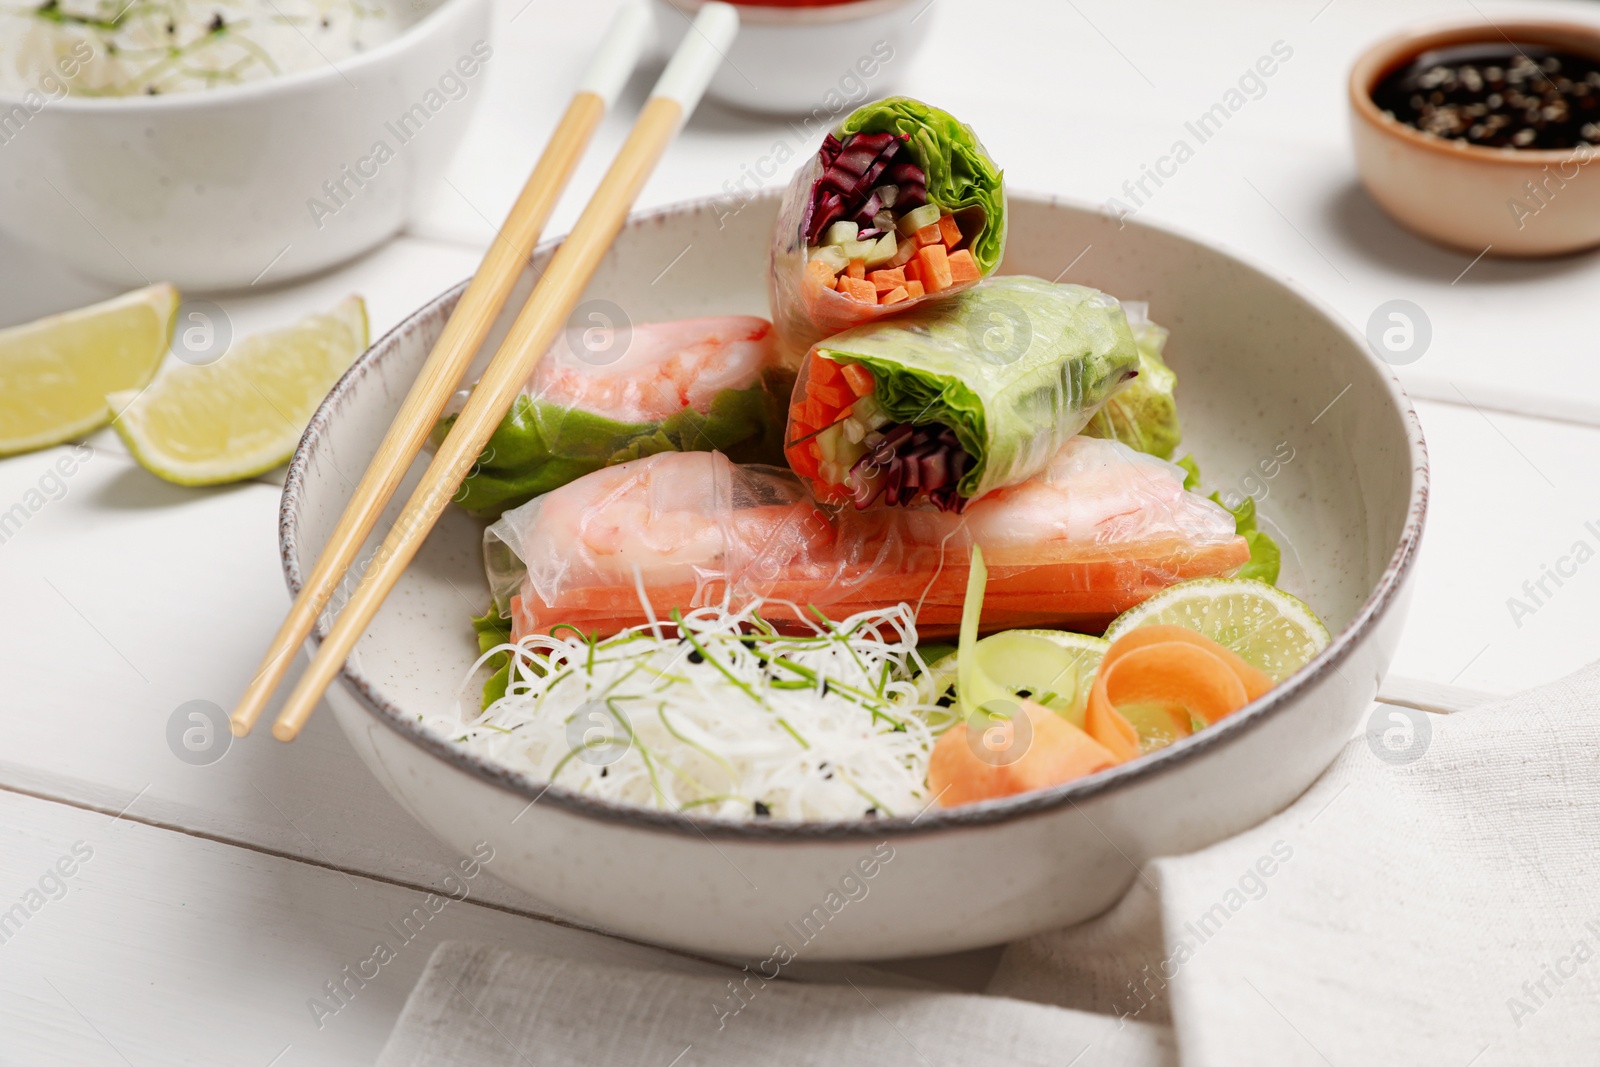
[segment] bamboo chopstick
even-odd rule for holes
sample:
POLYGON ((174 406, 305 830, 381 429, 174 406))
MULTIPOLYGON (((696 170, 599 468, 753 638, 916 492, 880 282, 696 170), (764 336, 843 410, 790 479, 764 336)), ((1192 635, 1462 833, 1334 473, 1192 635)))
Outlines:
MULTIPOLYGON (((293 740, 463 480, 524 382, 559 332, 621 228, 632 205, 663 153, 699 100, 739 27, 738 14, 729 4, 705 3, 659 80, 632 131, 568 237, 562 243, 437 452, 350 601, 346 605, 276 719, 272 733, 281 741, 293 740)), ((423 428, 410 431, 420 435, 433 425, 431 418, 423 428)))
POLYGON ((504 223, 445 326, 258 669, 232 713, 231 729, 238 737, 248 734, 396 489, 509 297, 552 211, 604 115, 628 79, 653 31, 653 18, 644 0, 633 0, 618 11, 567 108, 504 223))

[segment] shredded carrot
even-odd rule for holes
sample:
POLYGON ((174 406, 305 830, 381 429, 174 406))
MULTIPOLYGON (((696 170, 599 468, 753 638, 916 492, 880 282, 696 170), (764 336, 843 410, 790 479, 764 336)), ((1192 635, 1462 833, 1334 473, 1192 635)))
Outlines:
POLYGON ((939 223, 933 223, 916 231, 912 237, 918 247, 942 244, 942 236, 939 223))
POLYGON ((950 287, 952 283, 952 275, 947 254, 942 244, 934 243, 919 249, 917 256, 921 280, 929 292, 938 292, 950 287))
POLYGON ((880 305, 890 305, 907 300, 909 295, 905 286, 901 286, 880 295, 880 305))
POLYGON ((948 262, 953 284, 960 284, 979 281, 982 276, 969 250, 964 249, 948 254, 948 262))
POLYGON ((1119 762, 1113 753, 1063 717, 1030 700, 1023 699, 1019 716, 990 722, 979 737, 970 737, 967 724, 958 724, 946 731, 932 750, 928 770, 928 785, 945 808, 1051 787, 1110 767, 1119 762))
POLYGON ((1153 625, 1136 628, 1119 639, 1114 647, 1125 652, 1151 645, 1174 641, 1204 648, 1227 664, 1243 685, 1249 700, 1256 700, 1275 686, 1271 677, 1248 663, 1236 653, 1196 631, 1177 625, 1153 625))
POLYGON ((837 414, 833 414, 848 406, 854 401, 856 395, 842 378, 837 382, 824 384, 813 379, 807 386, 808 396, 816 399, 820 404, 825 406, 823 410, 832 409, 827 422, 837 421, 837 414))
POLYGON ((877 291, 873 283, 862 278, 849 276, 840 278, 839 291, 853 299, 864 303, 877 304, 877 291))
POLYGON ((835 289, 837 274, 826 263, 819 260, 814 260, 806 265, 806 276, 824 288, 835 289))
POLYGON ((832 384, 843 379, 843 371, 841 365, 826 357, 819 357, 812 360, 808 376, 808 383, 832 384))
POLYGON ((870 369, 860 364, 847 364, 842 367, 842 375, 845 381, 856 396, 863 396, 873 393, 875 389, 875 379, 870 369))
POLYGON ((903 269, 898 268, 876 270, 869 273, 868 278, 873 282, 880 293, 887 292, 895 288, 904 286, 906 280, 903 269))
POLYGON ((1117 708, 1134 704, 1154 704, 1165 708, 1179 737, 1191 734, 1195 718, 1208 726, 1233 713, 1272 688, 1272 680, 1230 650, 1192 630, 1177 626, 1139 627, 1116 641, 1101 661, 1086 709, 1085 730, 1124 761, 1139 754, 1138 732, 1117 708))
POLYGON ((918 280, 907 279, 906 287, 909 299, 917 299, 926 295, 923 284, 918 280))
POLYGON ((946 214, 939 219, 938 225, 940 232, 940 239, 947 249, 953 249, 961 240, 963 236, 954 217, 946 214))
POLYGON ((861 280, 865 278, 865 264, 864 260, 854 259, 849 261, 846 273, 850 279, 861 280))

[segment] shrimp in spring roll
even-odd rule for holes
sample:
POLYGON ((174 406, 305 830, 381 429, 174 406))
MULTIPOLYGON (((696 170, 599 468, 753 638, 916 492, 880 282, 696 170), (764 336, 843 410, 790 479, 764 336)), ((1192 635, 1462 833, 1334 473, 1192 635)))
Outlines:
MULTIPOLYGON (((455 500, 468 511, 490 518, 595 470, 664 451, 723 451, 740 463, 781 463, 782 402, 792 387, 793 373, 777 367, 774 331, 766 320, 748 316, 727 316, 599 329, 568 330, 552 345, 495 431, 455 500)), ((466 396, 463 391, 434 432, 437 441, 447 433, 466 396)))
MULTIPOLYGON (((787 603, 791 627, 801 625, 792 613, 815 608, 834 618, 900 601, 913 606, 923 638, 956 634, 963 607, 971 545, 982 545, 990 569, 983 621, 992 628, 1051 626, 1102 628, 1111 618, 1175 582, 1230 572, 1248 561, 1249 549, 1226 510, 1183 488, 1184 470, 1115 442, 1079 437, 1060 449, 1038 478, 990 493, 960 514, 930 508, 824 511, 794 474, 774 467, 738 466, 716 453, 665 453, 591 474, 503 516, 485 535, 486 565, 498 607, 512 618, 514 638, 564 624, 608 635, 681 610, 725 602, 736 610, 756 600, 787 603)), ((780 605, 769 603, 768 621, 783 628, 780 605)))
POLYGON ((971 129, 944 111, 905 97, 892 97, 857 108, 825 139, 817 155, 796 173, 785 194, 774 232, 770 285, 773 317, 786 358, 794 361, 819 339, 846 329, 883 318, 967 288, 996 270, 1003 254, 1006 220, 1002 176, 971 129))
POLYGON ((927 504, 954 511, 994 489, 1022 482, 1042 472, 1069 439, 1083 430, 1103 403, 1138 373, 1140 353, 1120 303, 1095 289, 1019 276, 993 278, 951 299, 913 310, 902 317, 847 331, 815 344, 802 364, 792 400, 785 440, 787 460, 825 504, 853 501, 857 508, 927 504))

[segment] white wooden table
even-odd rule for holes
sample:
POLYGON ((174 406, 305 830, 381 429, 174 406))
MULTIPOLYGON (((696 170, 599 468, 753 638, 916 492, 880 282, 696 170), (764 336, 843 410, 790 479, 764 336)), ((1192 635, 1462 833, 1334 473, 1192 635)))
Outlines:
MULTIPOLYGON (((165 737, 174 710, 191 699, 230 705, 288 603, 274 547, 278 489, 271 478, 204 492, 171 487, 142 472, 106 432, 60 490, 46 475, 65 448, 0 461, 0 511, 40 488, 48 499, 0 549, 0 914, 21 899, 44 903, 0 935, 0 1064, 324 1064, 370 1062, 433 946, 446 937, 484 938, 545 951, 698 968, 707 964, 535 918, 530 902, 485 876, 320 1029, 305 1003, 346 966, 368 956, 383 924, 411 910, 455 860, 387 799, 323 713, 292 748, 258 733, 207 767, 177 760, 165 737)), ((1504 692, 1552 680, 1594 657, 1600 563, 1583 563, 1530 615, 1514 618, 1507 604, 1582 543, 1600 549, 1600 370, 1592 311, 1600 264, 1593 254, 1544 263, 1473 262, 1396 231, 1357 190, 1346 142, 1342 77, 1359 46, 1393 26, 1432 14, 1472 15, 1469 0, 1072 0, 935 1, 933 37, 921 58, 905 61, 900 85, 977 123, 1015 187, 1132 205, 1125 190, 1275 41, 1294 51, 1264 88, 1138 209, 1251 254, 1309 285, 1359 327, 1382 301, 1409 298, 1428 313, 1433 347, 1401 374, 1418 399, 1433 462, 1434 490, 1412 613, 1394 670, 1424 680, 1504 692)), ((279 324, 355 290, 367 296, 375 333, 467 273, 532 160, 604 18, 587 5, 506 0, 480 112, 446 184, 405 236, 358 262, 309 282, 221 299, 239 333, 279 324)), ((706 104, 644 193, 645 205, 717 192, 794 131, 781 124, 706 104)), ((0 246, 0 323, 18 322, 110 295, 26 249, 0 246)), ((614 115, 575 183, 590 188, 626 125, 614 115)), ((982 958, 918 968, 960 984, 981 975, 982 958)), ((1600 21, 1600 8, 1556 6, 1600 21)), ((563 204, 552 233, 576 215, 563 204)))

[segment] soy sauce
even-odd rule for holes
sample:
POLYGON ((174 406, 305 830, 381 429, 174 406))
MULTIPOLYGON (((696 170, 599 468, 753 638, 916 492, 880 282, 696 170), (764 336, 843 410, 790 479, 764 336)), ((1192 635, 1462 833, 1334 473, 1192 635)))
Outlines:
POLYGON ((1583 145, 1600 145, 1600 60, 1533 45, 1475 43, 1423 52, 1413 62, 1386 75, 1371 94, 1375 104, 1399 121, 1439 137, 1486 147, 1529 150, 1568 149, 1583 145))

